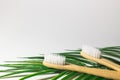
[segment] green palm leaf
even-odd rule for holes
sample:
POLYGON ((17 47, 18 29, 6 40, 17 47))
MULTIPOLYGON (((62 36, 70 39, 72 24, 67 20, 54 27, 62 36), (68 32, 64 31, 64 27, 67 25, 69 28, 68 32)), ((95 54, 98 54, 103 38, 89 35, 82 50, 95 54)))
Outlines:
MULTIPOLYGON (((18 80, 27 80, 25 79, 40 75, 47 74, 59 74, 53 77, 49 77, 48 79, 53 80, 59 80, 57 79, 66 80, 105 80, 107 79, 97 76, 84 73, 80 73, 72 71, 62 70, 55 69, 49 68, 43 65, 42 63, 43 59, 44 59, 43 54, 38 55, 40 56, 26 57, 22 57, 23 59, 23 61, 7 61, 7 64, 1 64, 0 66, 5 67, 9 67, 9 69, 4 70, 0 70, 1 74, 3 72, 8 72, 5 74, 0 76, 0 80, 1 79, 20 76, 22 77, 18 80), (23 75, 21 75, 25 73, 29 73, 30 74, 23 75)), ((66 56, 66 62, 69 63, 70 63, 83 66, 99 68, 105 69, 109 69, 108 67, 101 65, 87 59, 83 58, 80 54, 81 49, 77 49, 79 50, 67 50, 66 52, 58 53, 58 54, 66 56)), ((114 46, 110 47, 98 48, 100 49, 102 53, 101 56, 114 62, 118 64, 120 64, 120 46, 114 46)), ((42 80, 48 80, 46 79, 48 78, 44 79, 42 80)))

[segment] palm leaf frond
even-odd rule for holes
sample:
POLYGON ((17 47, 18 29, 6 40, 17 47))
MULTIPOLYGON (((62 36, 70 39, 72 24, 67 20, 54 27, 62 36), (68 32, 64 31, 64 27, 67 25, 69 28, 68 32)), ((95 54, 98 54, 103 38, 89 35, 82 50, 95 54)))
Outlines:
MULTIPOLYGON (((107 79, 97 76, 84 73, 80 73, 72 71, 62 70, 55 69, 49 68, 43 65, 42 62, 44 58, 42 53, 38 56, 26 57, 22 57, 23 61, 7 61, 7 64, 1 64, 0 66, 4 67, 8 67, 9 69, 4 70, 0 70, 1 74, 3 72, 8 72, 5 74, 0 76, 0 79, 14 77, 20 76, 22 77, 18 80, 27 80, 25 79, 40 75, 47 74, 52 74, 56 73, 59 74, 53 77, 49 77, 50 80, 59 80, 57 79, 66 80, 74 80, 72 79, 77 80, 105 80, 107 79), (22 75, 22 74, 24 73, 28 73, 30 74, 22 75)), ((67 50, 66 52, 58 53, 56 53, 62 55, 66 56, 66 62, 69 63, 70 63, 83 66, 99 68, 105 69, 109 69, 108 67, 101 65, 87 59, 83 58, 80 54, 81 49, 77 49, 79 50, 67 50)), ((101 56, 114 62, 118 64, 120 64, 120 46, 114 46, 110 47, 98 48, 100 49, 102 53, 101 56)))

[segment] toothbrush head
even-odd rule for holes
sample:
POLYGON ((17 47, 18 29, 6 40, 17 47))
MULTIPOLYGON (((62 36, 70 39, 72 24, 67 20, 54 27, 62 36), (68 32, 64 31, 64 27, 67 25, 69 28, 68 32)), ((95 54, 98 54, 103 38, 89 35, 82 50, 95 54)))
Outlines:
POLYGON ((82 52, 86 54, 95 58, 98 58, 99 60, 101 52, 99 49, 86 45, 85 45, 83 46, 82 47, 82 52))
POLYGON ((66 60, 65 56, 63 56, 59 54, 54 54, 50 53, 52 54, 45 54, 44 57, 44 62, 45 62, 58 65, 65 65, 65 58, 66 60))

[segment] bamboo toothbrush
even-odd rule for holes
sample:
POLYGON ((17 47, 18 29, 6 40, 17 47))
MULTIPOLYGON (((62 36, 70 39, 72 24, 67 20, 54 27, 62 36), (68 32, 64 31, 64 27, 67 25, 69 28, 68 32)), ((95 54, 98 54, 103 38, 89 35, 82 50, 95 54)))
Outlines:
POLYGON ((101 51, 99 49, 89 46, 85 45, 82 47, 81 56, 82 56, 88 59, 96 62, 106 66, 115 70, 120 71, 120 65, 117 64, 113 62, 103 58, 99 55, 101 55, 101 51))
POLYGON ((44 65, 51 68, 59 69, 64 70, 68 70, 80 72, 86 73, 98 76, 110 79, 119 79, 120 80, 120 72, 111 70, 107 70, 94 68, 85 67, 72 64, 66 64, 65 61, 65 57, 58 54, 46 54, 44 57, 43 65, 44 65))

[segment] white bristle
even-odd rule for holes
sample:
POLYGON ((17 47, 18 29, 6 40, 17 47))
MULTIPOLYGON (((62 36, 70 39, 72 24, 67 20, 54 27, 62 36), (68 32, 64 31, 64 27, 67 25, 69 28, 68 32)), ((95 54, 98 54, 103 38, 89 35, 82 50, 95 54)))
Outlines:
POLYGON ((82 52, 86 53, 86 54, 95 58, 100 58, 101 52, 99 49, 86 45, 82 46, 82 52))
POLYGON ((44 61, 52 64, 63 65, 65 64, 65 56, 64 56, 57 54, 45 54, 44 57, 44 61))

